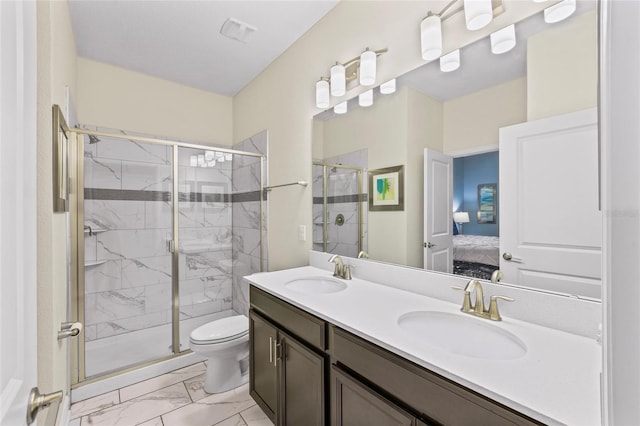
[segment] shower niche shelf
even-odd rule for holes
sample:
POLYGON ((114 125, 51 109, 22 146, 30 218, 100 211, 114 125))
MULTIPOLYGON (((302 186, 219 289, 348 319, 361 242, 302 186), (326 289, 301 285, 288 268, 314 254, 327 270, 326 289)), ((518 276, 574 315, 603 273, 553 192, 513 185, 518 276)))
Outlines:
POLYGON ((106 264, 106 260, 100 260, 96 261, 92 261, 86 262, 84 264, 85 267, 92 267, 104 264, 105 262, 106 264))

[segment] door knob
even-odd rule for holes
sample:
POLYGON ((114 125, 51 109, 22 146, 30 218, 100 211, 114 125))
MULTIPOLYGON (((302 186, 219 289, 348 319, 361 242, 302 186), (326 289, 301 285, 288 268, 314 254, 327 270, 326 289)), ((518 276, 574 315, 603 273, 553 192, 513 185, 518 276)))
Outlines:
POLYGON ((424 247, 429 248, 435 247, 437 245, 430 242, 427 243, 424 243, 424 247))
POLYGON ((48 394, 40 394, 38 387, 33 387, 30 392, 27 405, 27 413, 26 417, 27 425, 32 424, 35 420, 38 413, 42 408, 46 408, 54 402, 62 398, 64 392, 59 391, 48 394))
POLYGON ((502 256, 504 260, 509 261, 520 263, 523 261, 521 258, 519 258, 512 256, 512 254, 508 252, 504 252, 502 256))

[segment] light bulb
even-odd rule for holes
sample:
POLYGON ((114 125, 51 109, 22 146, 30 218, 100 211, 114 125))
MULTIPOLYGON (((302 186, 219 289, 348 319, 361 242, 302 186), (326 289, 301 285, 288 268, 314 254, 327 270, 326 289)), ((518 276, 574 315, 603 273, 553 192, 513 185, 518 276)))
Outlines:
POLYGON ((339 114, 343 114, 347 112, 347 101, 344 101, 334 106, 334 113, 339 114))
POLYGON ((458 69, 460 65, 460 53, 459 49, 456 50, 445 55, 440 58, 440 68, 442 72, 450 72, 458 69))
POLYGON ((420 30, 421 28, 421 40, 422 58, 425 60, 432 60, 438 58, 442 52, 442 35, 441 18, 436 15, 428 15, 421 23, 420 30))
POLYGON ((317 108, 328 108, 330 104, 329 86, 329 82, 321 79, 316 84, 316 104, 317 108))
POLYGON ((360 55, 360 76, 359 81, 362 86, 371 86, 375 83, 376 75, 376 61, 377 55, 374 51, 366 50, 360 55))
POLYGON ((497 54, 501 54, 506 52, 512 49, 516 44, 515 24, 512 24, 491 34, 490 37, 491 45, 491 49, 492 53, 497 54))
POLYGON ((345 68, 342 64, 337 64, 332 66, 330 70, 330 87, 332 96, 343 96, 346 92, 345 68))
POLYGON ((390 94, 395 92, 396 90, 396 80, 395 78, 393 79, 388 81, 384 83, 380 86, 380 93, 385 94, 390 94))
POLYGON ((373 90, 371 89, 359 95, 359 105, 362 107, 367 107, 372 105, 373 101, 373 90))
POLYGON ((468 30, 478 30, 490 23, 493 17, 492 2, 491 0, 464 0, 464 7, 466 26, 468 30))
POLYGON ((544 10, 544 18, 545 22, 550 23, 554 23, 559 22, 565 19, 574 13, 576 9, 576 0, 564 0, 552 6, 551 6, 544 10))

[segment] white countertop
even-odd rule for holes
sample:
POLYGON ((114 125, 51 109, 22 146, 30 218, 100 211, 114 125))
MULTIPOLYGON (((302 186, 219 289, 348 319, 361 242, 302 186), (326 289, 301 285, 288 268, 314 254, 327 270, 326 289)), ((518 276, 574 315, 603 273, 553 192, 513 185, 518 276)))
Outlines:
MULTIPOLYGON (((525 356, 511 360, 478 359, 450 353, 417 339, 397 325, 398 318, 406 312, 431 310, 458 314, 482 322, 490 321, 461 313, 458 305, 421 295, 355 278, 346 281, 347 289, 336 293, 322 294, 307 294, 290 290, 285 285, 288 281, 306 277, 333 278, 330 272, 309 266, 279 271, 253 274, 245 278, 257 287, 350 332, 492 399, 544 423, 588 426, 601 424, 600 401, 601 348, 595 340, 521 321, 503 317, 503 321, 489 323, 513 333, 527 345, 525 356)), ((460 292, 460 303, 464 296, 460 292)))

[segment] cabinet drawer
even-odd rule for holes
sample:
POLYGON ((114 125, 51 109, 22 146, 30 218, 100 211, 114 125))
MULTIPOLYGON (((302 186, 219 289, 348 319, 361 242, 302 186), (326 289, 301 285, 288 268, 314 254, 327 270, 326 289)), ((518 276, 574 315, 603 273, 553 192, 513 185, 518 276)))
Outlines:
POLYGON ((310 345, 323 351, 326 349, 326 323, 322 320, 291 305, 253 286, 250 286, 250 303, 252 308, 264 314, 283 328, 310 345))
POLYGON ((334 326, 330 326, 329 334, 332 362, 342 365, 404 403, 409 407, 436 422, 445 425, 485 425, 489 426, 508 425, 533 425, 540 424, 510 409, 425 369, 334 326))

